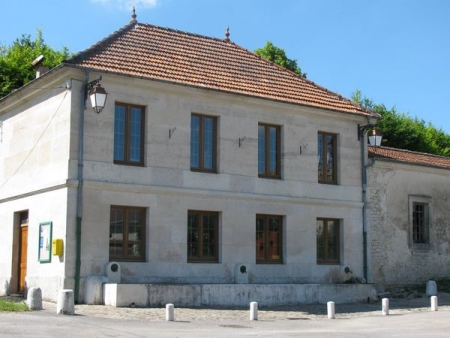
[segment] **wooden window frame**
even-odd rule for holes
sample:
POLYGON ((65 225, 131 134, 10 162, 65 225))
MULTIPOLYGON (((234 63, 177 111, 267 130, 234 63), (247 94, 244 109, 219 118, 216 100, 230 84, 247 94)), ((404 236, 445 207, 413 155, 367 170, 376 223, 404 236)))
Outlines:
MULTIPOLYGON (((332 184, 336 185, 338 183, 337 160, 338 162, 337 155, 337 134, 325 132, 320 132, 319 130, 318 135, 318 139, 320 134, 323 138, 322 145, 322 155, 323 159, 321 168, 318 167, 318 182, 324 184, 332 184), (332 169, 333 171, 333 175, 332 179, 327 179, 327 160, 328 162, 327 153, 328 155, 327 148, 327 140, 326 142, 328 136, 333 137, 333 142, 334 146, 333 149, 333 165, 332 169)), ((318 156, 320 155, 319 146, 319 141, 318 144, 318 156)))
POLYGON ((187 263, 219 263, 219 212, 211 211, 192 210, 188 210, 187 229, 187 263), (215 216, 214 233, 214 257, 203 257, 203 233, 204 229, 203 218, 204 215, 215 216), (189 215, 198 215, 199 219, 199 236, 198 249, 199 255, 197 256, 190 255, 189 230, 189 215))
POLYGON ((200 122, 200 128, 198 137, 199 143, 199 147, 198 151, 199 155, 199 166, 197 167, 192 166, 192 161, 190 157, 190 167, 191 171, 203 172, 212 173, 217 173, 217 127, 218 119, 216 116, 204 115, 205 114, 191 113, 191 139, 190 150, 192 155, 192 139, 193 135, 192 128, 192 117, 198 117, 200 122), (204 147, 204 122, 205 118, 212 119, 213 123, 213 137, 212 164, 212 168, 205 168, 204 147))
POLYGON ((260 178, 264 178, 281 179, 281 126, 277 125, 263 123, 259 123, 258 126, 258 175, 260 178), (276 172, 271 174, 270 169, 270 136, 270 128, 276 128, 277 133, 276 138, 277 145, 276 146, 276 172), (264 157, 265 165, 264 172, 259 172, 259 127, 264 127, 265 142, 264 143, 264 157))
POLYGON ((341 249, 340 244, 341 246, 341 235, 342 227, 340 219, 324 218, 317 218, 316 223, 316 252, 317 264, 322 265, 336 265, 340 264, 341 249), (328 250, 328 222, 332 222, 337 225, 337 231, 335 247, 337 248, 337 258, 328 258, 329 255, 328 250), (323 227, 324 231, 323 235, 324 239, 323 247, 324 245, 324 252, 325 258, 319 258, 318 256, 319 250, 319 246, 317 232, 317 222, 323 222, 323 227))
POLYGON ((258 223, 258 219, 263 219, 264 225, 263 247, 264 253, 264 258, 262 259, 258 258, 258 254, 256 253, 260 248, 261 243, 258 242, 258 230, 259 229, 255 228, 256 239, 255 237, 255 246, 256 264, 283 264, 283 254, 284 246, 283 234, 284 236, 283 227, 284 227, 283 222, 284 216, 278 215, 256 214, 256 227, 258 223), (278 219, 280 225, 280 229, 278 235, 278 242, 277 244, 279 248, 279 257, 275 258, 269 257, 270 238, 269 233, 269 219, 271 218, 278 219))
POLYGON ((408 200, 409 208, 408 206, 409 214, 409 244, 412 250, 426 251, 431 249, 431 240, 432 218, 432 199, 430 196, 420 195, 409 195, 408 200), (415 214, 416 210, 415 206, 423 206, 423 222, 421 225, 423 234, 422 238, 418 240, 415 227, 418 226, 415 224, 416 218, 415 220, 416 215, 415 214))
MULTIPOLYGON (((139 166, 144 166, 144 162, 145 130, 145 107, 143 106, 116 102, 114 107, 120 106, 125 108, 125 124, 124 147, 124 160, 116 159, 114 154, 114 164, 124 165, 139 166), (131 120, 131 116, 130 118, 132 108, 136 108, 141 110, 141 127, 140 158, 140 162, 130 161, 130 146, 131 126, 130 128, 131 120)), ((116 136, 114 127, 114 142, 113 153, 115 153, 115 144, 116 136)), ((116 123, 116 112, 114 118, 114 123, 116 123)))
MULTIPOLYGON (((109 261, 114 261, 144 262, 146 258, 147 244, 146 236, 147 226, 147 208, 143 207, 126 206, 116 205, 111 205, 110 209, 110 213, 114 210, 122 210, 124 216, 123 217, 124 220, 122 234, 122 255, 118 256, 111 255, 111 249, 109 255, 109 261), (142 253, 139 254, 139 256, 129 256, 127 249, 130 244, 128 237, 129 228, 128 219, 128 215, 129 211, 140 211, 142 216, 142 239, 140 240, 142 243, 142 253)), ((110 227, 112 220, 110 217, 110 227)))

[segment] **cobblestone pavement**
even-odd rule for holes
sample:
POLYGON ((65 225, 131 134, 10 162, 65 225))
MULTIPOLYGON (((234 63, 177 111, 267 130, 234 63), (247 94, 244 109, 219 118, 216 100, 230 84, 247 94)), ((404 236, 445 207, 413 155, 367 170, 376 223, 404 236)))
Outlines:
MULTIPOLYGON (((107 318, 112 318, 132 320, 160 321, 165 321, 166 308, 143 308, 115 307, 100 305, 75 305, 75 312, 77 315, 107 318)), ((268 321, 275 320, 303 320, 327 317, 327 304, 302 304, 295 306, 265 307, 261 304, 258 304, 258 319, 268 321)), ((179 308, 175 307, 174 312, 175 321, 216 321, 239 320, 248 320, 250 315, 249 309, 237 308, 179 308)), ((336 319, 342 318, 376 316, 381 316, 381 300, 373 303, 365 303, 335 304, 336 319)), ((424 296, 419 298, 407 299, 396 298, 389 300, 389 314, 392 315, 409 313, 413 312, 430 311, 431 305, 430 297, 424 296)), ((450 294, 442 293, 438 293, 438 311, 450 311, 450 294)), ((44 309, 51 311, 56 311, 56 303, 44 302, 44 309)))

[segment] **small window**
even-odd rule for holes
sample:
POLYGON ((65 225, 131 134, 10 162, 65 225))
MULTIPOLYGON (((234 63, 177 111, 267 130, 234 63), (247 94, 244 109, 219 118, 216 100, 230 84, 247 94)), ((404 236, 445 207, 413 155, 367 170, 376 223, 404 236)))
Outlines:
POLYGON ((195 114, 191 114, 191 132, 190 151, 191 149, 190 160, 191 170, 195 171, 216 172, 216 161, 217 127, 217 118, 209 116, 195 114))
POLYGON ((316 222, 316 234, 317 256, 317 264, 340 264, 340 221, 336 219, 331 219, 319 218, 316 222))
POLYGON ((145 245, 146 213, 146 209, 138 207, 116 206, 111 206, 110 215, 109 256, 110 260, 144 261, 146 249, 145 245))
POLYGON ((258 128, 258 173, 259 177, 268 178, 280 178, 280 165, 281 161, 280 150, 280 126, 259 123, 258 128))
POLYGON ((337 184, 337 135, 323 132, 318 132, 318 182, 320 183, 337 184))
POLYGON ((283 258, 282 254, 283 248, 282 232, 283 226, 283 216, 267 215, 256 215, 256 263, 283 263, 283 258))
POLYGON ((189 210, 188 212, 187 251, 188 262, 218 262, 218 212, 200 211, 189 210))
POLYGON ((144 165, 144 113, 144 107, 124 104, 116 103, 115 108, 114 135, 114 163, 118 164, 135 165, 144 165))
POLYGON ((431 201, 432 201, 431 197, 418 195, 408 195, 409 209, 409 242, 413 250, 430 250, 430 238, 431 216, 431 201))

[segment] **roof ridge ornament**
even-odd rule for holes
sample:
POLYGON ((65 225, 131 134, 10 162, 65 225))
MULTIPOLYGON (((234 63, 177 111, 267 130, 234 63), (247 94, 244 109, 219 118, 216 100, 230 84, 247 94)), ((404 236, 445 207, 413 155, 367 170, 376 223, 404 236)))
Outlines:
POLYGON ((132 14, 133 12, 132 16, 132 20, 130 21, 135 22, 137 21, 136 18, 137 16, 135 12, 135 8, 133 5, 133 7, 132 14))
POLYGON ((226 42, 230 42, 229 36, 230 36, 229 30, 229 26, 228 25, 226 29, 224 41, 226 42))

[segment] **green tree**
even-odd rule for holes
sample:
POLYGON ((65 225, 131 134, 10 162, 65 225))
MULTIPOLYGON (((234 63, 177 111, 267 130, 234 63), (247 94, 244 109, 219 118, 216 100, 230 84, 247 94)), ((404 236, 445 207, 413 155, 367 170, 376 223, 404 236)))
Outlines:
POLYGON ((306 78, 306 73, 302 73, 301 68, 297 65, 297 60, 293 59, 289 59, 286 55, 285 51, 282 49, 273 45, 271 41, 267 41, 265 46, 263 48, 259 48, 254 51, 257 55, 276 64, 280 66, 288 69, 306 78))
POLYGON ((445 133, 442 129, 438 129, 430 123, 426 123, 423 119, 414 118, 410 117, 408 113, 401 113, 397 112, 395 106, 388 110, 384 104, 374 104, 372 100, 362 96, 361 92, 358 90, 352 94, 352 99, 363 106, 372 110, 383 118, 377 124, 377 129, 383 136, 382 145, 384 146, 409 150, 450 157, 450 135, 445 133))
POLYGON ((52 68, 58 65, 64 60, 71 56, 67 47, 63 47, 60 51, 53 49, 44 42, 42 30, 38 29, 35 40, 32 40, 30 35, 22 35, 21 39, 17 38, 11 46, 0 45, 0 98, 19 88, 30 81, 35 78, 35 70, 30 63, 41 55, 45 55, 41 66, 45 66, 52 68))

